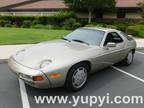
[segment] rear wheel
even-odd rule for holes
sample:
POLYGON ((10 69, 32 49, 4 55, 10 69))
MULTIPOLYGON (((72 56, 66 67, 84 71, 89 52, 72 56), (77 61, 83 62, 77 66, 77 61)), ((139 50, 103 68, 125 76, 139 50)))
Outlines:
POLYGON ((126 58, 122 61, 122 64, 127 66, 131 64, 132 64, 134 56, 134 52, 131 50, 128 54, 126 58))
POLYGON ((84 87, 87 81, 89 70, 90 72, 89 66, 85 63, 81 63, 74 65, 70 70, 68 73, 66 82, 66 86, 65 84, 67 90, 70 91, 77 91, 84 87))

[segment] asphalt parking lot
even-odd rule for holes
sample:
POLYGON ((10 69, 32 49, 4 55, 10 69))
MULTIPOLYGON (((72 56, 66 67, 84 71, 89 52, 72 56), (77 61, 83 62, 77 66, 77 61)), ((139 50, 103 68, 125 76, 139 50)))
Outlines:
MULTIPOLYGON (((109 93, 113 96, 124 95, 132 96, 133 95, 144 96, 144 49, 140 49, 136 52, 133 64, 127 67, 125 66, 115 65, 116 68, 111 67, 98 72, 90 76, 89 80, 86 87, 80 91, 75 93, 72 93, 66 92, 64 88, 46 89, 47 90, 37 89, 33 88, 27 85, 21 85, 20 84, 19 80, 12 74, 8 68, 8 67, 7 63, 0 63, 0 108, 24 108, 22 107, 28 108, 24 104, 23 106, 23 102, 28 102, 29 104, 29 108, 56 108, 59 107, 68 108, 72 108, 72 104, 57 104, 59 103, 51 104, 46 103, 42 104, 36 104, 34 97, 35 96, 98 96, 103 96, 107 93, 109 93), (26 92, 27 98, 23 97, 22 92, 24 92, 22 88, 23 88, 23 86, 26 88, 26 92), (29 98, 28 99, 28 100, 25 99, 29 98)), ((130 104, 124 105, 126 104, 118 104, 120 105, 111 104, 109 105, 107 104, 102 107, 105 108, 143 108, 143 104, 134 105, 130 104)), ((77 104, 79 105, 75 108, 89 108, 89 106, 87 105, 77 104)))

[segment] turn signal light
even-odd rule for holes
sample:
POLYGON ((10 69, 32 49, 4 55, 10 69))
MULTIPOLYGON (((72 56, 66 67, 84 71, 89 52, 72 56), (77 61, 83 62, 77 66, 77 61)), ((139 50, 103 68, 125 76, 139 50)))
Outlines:
POLYGON ((62 76, 62 74, 56 73, 52 74, 49 74, 49 77, 53 78, 57 78, 62 76))
POLYGON ((41 76, 34 76, 33 79, 33 81, 41 81, 45 79, 41 76))

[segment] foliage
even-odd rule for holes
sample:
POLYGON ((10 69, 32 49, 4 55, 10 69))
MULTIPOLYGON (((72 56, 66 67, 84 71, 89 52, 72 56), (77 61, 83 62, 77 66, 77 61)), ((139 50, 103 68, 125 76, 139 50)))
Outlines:
POLYGON ((30 28, 31 26, 31 21, 27 20, 25 20, 22 25, 23 28, 30 28))
POLYGON ((76 21, 73 25, 73 29, 76 29, 82 26, 81 23, 77 22, 76 21))
POLYGON ((136 24, 137 25, 128 26, 126 30, 128 34, 130 34, 137 37, 141 37, 144 38, 144 25, 140 25, 136 24))
POLYGON ((66 20, 65 20, 63 28, 66 29, 70 30, 71 29, 75 29, 82 26, 81 25, 80 23, 75 20, 77 19, 71 18, 66 20))
POLYGON ((114 25, 108 25, 105 27, 113 29, 118 29, 118 27, 114 25))
POLYGON ((82 10, 80 9, 85 10, 86 8, 86 10, 90 11, 102 9, 106 8, 104 9, 113 8, 115 5, 115 0, 65 0, 65 3, 69 5, 70 7, 71 8, 75 10, 82 10))
POLYGON ((144 19, 144 0, 138 3, 138 4, 141 8, 142 12, 142 16, 144 19))
POLYGON ((5 24, 5 27, 15 27, 11 24, 5 24))
POLYGON ((9 24, 12 24, 17 26, 18 27, 25 27, 25 24, 28 28, 28 23, 31 22, 31 25, 35 25, 39 24, 46 25, 50 24, 51 25, 62 25, 65 20, 71 18, 76 18, 75 14, 72 12, 62 12, 64 11, 60 12, 54 14, 50 16, 0 16, 0 21, 1 21, 3 22, 1 23, 6 22, 4 23, 9 22, 9 24))
POLYGON ((127 21, 123 22, 118 22, 114 21, 116 22, 111 22, 103 23, 99 22, 95 22, 85 25, 88 27, 103 27, 108 28, 117 29, 123 31, 124 33, 126 29, 129 25, 133 25, 132 24, 131 22, 125 22, 127 21))
POLYGON ((5 25, 5 21, 4 20, 0 20, 0 27, 4 27, 5 25))
POLYGON ((115 25, 117 28, 118 29, 124 32, 125 32, 126 29, 128 25, 126 24, 120 23, 115 25))
POLYGON ((91 23, 92 13, 95 9, 97 12, 106 10, 110 8, 111 8, 111 11, 114 6, 115 8, 115 0, 65 0, 65 3, 69 5, 68 6, 72 9, 77 11, 78 10, 86 10, 89 14, 89 21, 87 22, 91 23))
POLYGON ((40 24, 40 21, 37 19, 36 19, 32 21, 32 25, 35 25, 40 24))

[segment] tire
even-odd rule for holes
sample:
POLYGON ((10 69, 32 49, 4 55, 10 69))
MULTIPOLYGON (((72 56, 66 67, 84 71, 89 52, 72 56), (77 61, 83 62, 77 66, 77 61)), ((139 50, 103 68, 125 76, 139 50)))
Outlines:
POLYGON ((70 71, 68 73, 67 78, 65 84, 66 89, 71 92, 79 91, 81 89, 85 86, 88 78, 88 76, 90 69, 88 65, 86 64, 88 63, 79 63, 75 65, 70 69, 70 71))
POLYGON ((122 65, 123 65, 127 66, 132 64, 134 56, 134 52, 131 50, 132 51, 128 51, 130 52, 128 53, 126 58, 122 61, 122 65))

